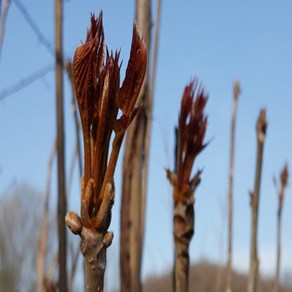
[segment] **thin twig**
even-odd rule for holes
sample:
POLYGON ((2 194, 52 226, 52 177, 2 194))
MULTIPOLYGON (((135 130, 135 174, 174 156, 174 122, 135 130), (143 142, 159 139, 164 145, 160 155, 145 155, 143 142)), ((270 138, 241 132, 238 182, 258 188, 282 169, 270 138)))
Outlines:
MULTIPOLYGON (((71 245, 71 267, 69 275, 68 286, 68 290, 69 292, 73 291, 73 286, 76 270, 77 265, 80 253, 79 246, 77 248, 74 254, 73 245, 71 245)), ((73 180, 74 171, 75 167, 75 162, 78 157, 77 146, 77 144, 74 148, 74 150, 70 164, 69 171, 69 175, 67 189, 67 199, 68 201, 70 196, 73 180)))
POLYGON ((158 45, 159 41, 160 24, 161 10, 161 4, 162 0, 156 0, 156 18, 154 32, 154 37, 153 52, 151 66, 151 70, 149 86, 149 104, 152 109, 155 86, 157 67, 158 45))
POLYGON ((53 163, 56 153, 56 141, 54 140, 49 160, 48 165, 47 182, 47 186, 45 200, 44 211, 44 215, 41 230, 40 232, 39 247, 37 259, 37 268, 38 274, 37 287, 37 291, 39 292, 43 291, 44 278, 45 272, 45 263, 47 246, 47 242, 49 227, 49 204, 51 185, 52 167, 53 163))
MULTIPOLYGON (((4 36, 5 32, 5 28, 7 16, 10 5, 10 0, 4 0, 3 8, 4 9, 0 11, 2 12, 1 15, 0 32, 0 58, 1 56, 1 55, 3 43, 4 36)), ((1 6, 2 8, 2 5, 1 6)))
POLYGON ((227 270, 227 283, 226 292, 232 292, 232 253, 233 223, 233 186, 234 164, 235 138, 236 117, 237 111, 238 98, 240 93, 240 89, 239 82, 235 81, 233 89, 233 104, 232 111, 231 134, 230 155, 229 174, 228 197, 228 247, 227 270))
POLYGON ((27 77, 24 78, 13 85, 12 86, 5 89, 0 92, 0 101, 4 100, 4 99, 13 94, 23 89, 31 84, 36 81, 40 79, 49 73, 55 70, 54 65, 50 65, 43 68, 27 77))
MULTIPOLYGON (((149 91, 148 98, 145 105, 145 111, 147 119, 146 127, 145 131, 144 148, 144 168, 142 178, 141 196, 143 204, 143 206, 141 209, 141 228, 140 226, 141 234, 141 242, 143 239, 145 216, 145 204, 147 193, 147 185, 148 177, 149 161, 150 147, 150 143, 152 120, 153 104, 155 85, 157 66, 158 47, 159 39, 160 26, 161 6, 161 0, 156 0, 156 17, 154 33, 154 39, 152 59, 151 66, 151 71, 149 85, 149 91)), ((143 249, 143 241, 141 243, 141 254, 143 249)))
POLYGON ((78 247, 74 253, 74 251, 73 245, 71 251, 72 251, 71 256, 72 260, 70 274, 69 276, 68 291, 71 292, 73 291, 73 287, 76 271, 79 258, 80 252, 80 251, 78 247))
POLYGON ((282 171, 280 175, 280 188, 278 198, 278 202, 277 223, 277 251, 276 266, 275 287, 275 292, 279 292, 280 290, 280 271, 281 251, 281 236, 282 218, 282 214, 285 190, 288 182, 288 168, 287 164, 285 164, 282 171))
POLYGON ((53 279, 54 274, 58 264, 59 258, 58 260, 58 255, 57 252, 53 258, 48 271, 47 275, 46 275, 44 280, 45 290, 47 292, 51 292, 56 290, 54 290, 57 284, 53 279), (53 287, 54 289, 52 289, 53 287))
POLYGON ((254 292, 258 291, 258 285, 259 263, 257 246, 258 224, 259 205, 260 191, 261 177, 262 173, 263 155, 264 144, 266 136, 267 121, 266 120, 266 114, 264 108, 260 112, 256 127, 257 139, 257 152, 256 169, 254 191, 250 194, 251 198, 252 220, 251 247, 250 248, 250 266, 248 283, 247 290, 249 292, 254 292))
POLYGON ((55 30, 56 52, 55 56, 56 66, 56 87, 57 125, 57 140, 58 162, 58 227, 58 231, 59 247, 58 251, 59 257, 59 285, 60 291, 67 291, 67 239, 65 223, 65 217, 67 209, 65 174, 65 162, 64 115, 63 90, 63 18, 63 0, 55 0, 55 30))
MULTIPOLYGON (((173 263, 172 274, 172 286, 173 292, 177 291, 176 290, 176 251, 174 246, 173 256, 174 255, 173 263)), ((175 139, 174 156, 174 172, 177 173, 177 160, 178 142, 178 128, 176 125, 175 130, 175 139)), ((175 202, 173 205, 173 209, 175 209, 175 202)))
POLYGON ((38 39, 44 46, 52 56, 55 56, 55 51, 52 45, 51 44, 44 35, 43 35, 38 26, 30 15, 25 7, 20 1, 16 0, 12 0, 16 6, 22 14, 28 24, 32 30, 35 34, 38 39))

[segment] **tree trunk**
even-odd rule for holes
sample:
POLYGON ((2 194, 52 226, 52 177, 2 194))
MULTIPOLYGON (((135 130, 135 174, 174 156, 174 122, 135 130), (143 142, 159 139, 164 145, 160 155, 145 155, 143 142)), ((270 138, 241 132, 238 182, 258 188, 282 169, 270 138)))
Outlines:
POLYGON ((254 292, 258 291, 259 260, 258 257, 257 245, 258 223, 259 205, 260 191, 260 187, 262 170, 263 156, 263 152, 267 126, 265 110, 261 109, 258 120, 256 129, 257 135, 257 156, 256 167, 255 184, 253 193, 251 193, 252 224, 251 242, 250 253, 250 266, 248 283, 247 292, 254 292))
POLYGON ((55 0, 55 17, 56 25, 55 29, 56 53, 56 93, 57 115, 57 142, 58 164, 58 219, 59 257, 59 285, 60 291, 67 292, 67 280, 66 257, 67 250, 66 245, 66 235, 65 218, 67 206, 66 195, 65 172, 65 155, 64 144, 65 144, 64 133, 63 100, 63 56, 62 47, 63 35, 62 28, 63 6, 62 0, 55 0))
POLYGON ((227 279, 226 292, 232 292, 232 249, 233 227, 233 186, 234 164, 234 159, 235 139, 235 135, 236 119, 238 99, 240 91, 239 83, 235 81, 233 91, 233 106, 232 111, 231 134, 230 157, 229 171, 229 175, 228 196, 228 246, 227 269, 227 279))
MULTIPOLYGON (((121 292, 137 292, 141 291, 141 279, 140 281, 142 255, 144 235, 145 208, 146 200, 146 188, 150 135, 152 105, 152 101, 149 97, 149 76, 148 69, 136 104, 143 104, 138 115, 129 128, 127 133, 123 165, 122 199, 121 214, 120 260, 121 286, 121 292)), ((137 27, 144 40, 149 56, 150 48, 151 14, 150 5, 150 1, 144 0, 137 0, 136 5, 136 17, 137 27)))

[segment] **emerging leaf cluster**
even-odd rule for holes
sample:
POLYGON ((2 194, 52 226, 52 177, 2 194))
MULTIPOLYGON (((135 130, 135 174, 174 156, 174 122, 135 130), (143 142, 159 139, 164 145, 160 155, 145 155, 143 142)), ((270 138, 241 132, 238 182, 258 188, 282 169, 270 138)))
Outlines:
MULTIPOLYGON (((73 62, 73 78, 82 127, 84 147, 84 165, 83 188, 81 202, 81 220, 84 225, 95 230, 100 229, 100 223, 96 219, 107 193, 113 193, 113 176, 121 144, 126 130, 137 113, 138 109, 135 105, 143 82, 147 63, 147 53, 143 40, 139 37, 135 24, 133 28, 133 35, 130 55, 125 78, 120 88, 120 71, 121 65, 119 61, 120 52, 109 52, 105 44, 105 40, 102 19, 102 12, 99 17, 91 16, 91 26, 88 30, 86 40, 76 50, 73 62), (114 132, 112 148, 110 148, 111 137, 114 132), (119 110, 123 111, 119 119, 118 116, 119 110)), ((113 204, 113 195, 111 199, 113 204)), ((102 226, 103 229, 108 227, 102 226)))
POLYGON ((183 202, 189 198, 200 181, 200 171, 192 178, 190 178, 195 159, 200 152, 205 148, 207 144, 204 144, 204 140, 207 126, 207 118, 204 113, 205 107, 208 97, 201 86, 199 85, 197 80, 193 80, 185 87, 181 101, 181 106, 178 121, 177 154, 177 169, 175 174, 168 171, 167 172, 168 177, 170 178, 174 188, 173 191, 174 201, 176 205, 179 202, 183 202))

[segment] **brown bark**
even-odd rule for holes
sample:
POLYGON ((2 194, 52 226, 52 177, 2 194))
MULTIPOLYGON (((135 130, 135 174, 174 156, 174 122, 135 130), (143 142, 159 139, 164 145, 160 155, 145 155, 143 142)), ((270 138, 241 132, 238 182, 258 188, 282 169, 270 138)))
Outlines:
POLYGON ((185 292, 189 291, 189 245, 193 236, 194 232, 194 195, 192 195, 192 201, 186 203, 188 204, 179 203, 175 206, 174 213, 173 221, 174 227, 174 235, 175 251, 176 259, 175 270, 176 276, 175 287, 175 291, 180 292, 185 292))
POLYGON ((58 164, 58 229, 59 247, 58 251, 59 257, 59 283, 60 291, 67 292, 67 270, 66 257, 67 249, 66 245, 67 243, 65 222, 64 220, 66 213, 67 206, 66 195, 65 170, 65 145, 64 133, 63 100, 63 50, 62 46, 63 38, 62 23, 63 19, 63 5, 62 0, 55 0, 55 17, 56 25, 55 30, 56 52, 56 93, 57 115, 57 142, 58 164))
MULTIPOLYGON (((200 172, 195 176, 189 184, 186 198, 182 201, 180 201, 175 205, 173 217, 173 232, 175 248, 175 282, 174 291, 179 292, 189 292, 189 246, 194 233, 195 212, 194 214, 195 191, 200 182, 200 172)), ((169 179, 174 186, 175 184, 176 177, 170 178, 169 179), (171 180, 174 178, 174 181, 171 180)))
POLYGON ((103 291, 104 281, 104 274, 106 266, 106 247, 110 245, 113 237, 113 233, 106 233, 106 235, 99 233, 93 232, 86 228, 83 228, 81 235, 81 251, 84 257, 85 266, 86 284, 86 291, 103 291))
POLYGON ((227 269, 227 281, 226 292, 232 292, 232 253, 233 247, 232 243, 233 233, 233 187, 234 165, 234 159, 235 139, 235 135, 236 119, 238 99, 240 92, 239 82, 235 81, 233 89, 233 105, 232 110, 231 133, 230 155, 229 174, 228 197, 228 246, 227 269))
MULTIPOLYGON (((141 108, 136 119, 134 120, 127 133, 123 165, 122 199, 121 210, 121 225, 120 248, 120 256, 121 292, 130 291, 141 292, 141 282, 140 278, 144 233, 146 190, 150 136, 151 123, 152 101, 149 95, 149 75, 147 71, 140 93, 137 104, 141 104, 141 108)), ((151 13, 150 6, 150 1, 144 0, 136 0, 136 17, 137 27, 143 37, 148 53, 150 50, 151 13)))
POLYGON ((258 291, 259 263, 257 246, 258 224, 259 209, 260 189, 262 170, 264 145, 266 134, 267 123, 265 110, 262 109, 260 112, 256 127, 257 139, 257 151, 256 166, 255 181, 254 190, 251 194, 252 223, 250 255, 250 266, 248 283, 247 288, 247 292, 254 292, 258 291))

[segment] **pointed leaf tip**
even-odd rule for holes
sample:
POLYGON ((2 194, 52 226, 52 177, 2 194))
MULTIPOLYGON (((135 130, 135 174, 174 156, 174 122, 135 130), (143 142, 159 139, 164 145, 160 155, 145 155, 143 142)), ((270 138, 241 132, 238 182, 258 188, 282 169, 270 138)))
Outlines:
POLYGON ((118 104, 120 108, 124 114, 129 115, 133 109, 136 103, 144 78, 146 70, 147 64, 147 50, 143 40, 140 37, 135 24, 134 23, 133 30, 132 43, 131 47, 130 58, 127 66, 125 79, 123 83, 120 91, 118 97, 118 104))
POLYGON ((73 60, 73 75, 74 85, 83 127, 90 124, 90 120, 85 122, 85 119, 93 119, 93 113, 96 94, 97 78, 101 71, 103 66, 104 52, 104 35, 102 23, 102 12, 99 16, 96 20, 94 13, 91 16, 91 27, 87 31, 86 41, 76 49, 73 60))
POLYGON ((177 169, 178 177, 178 191, 181 191, 186 183, 189 182, 191 172, 196 156, 208 145, 204 142, 207 126, 207 118, 204 113, 204 111, 208 96, 204 91, 203 87, 199 84, 197 79, 194 79, 185 87, 181 101, 181 106, 178 123, 178 151, 177 155, 178 159, 178 171, 177 169))

